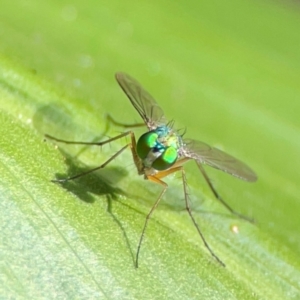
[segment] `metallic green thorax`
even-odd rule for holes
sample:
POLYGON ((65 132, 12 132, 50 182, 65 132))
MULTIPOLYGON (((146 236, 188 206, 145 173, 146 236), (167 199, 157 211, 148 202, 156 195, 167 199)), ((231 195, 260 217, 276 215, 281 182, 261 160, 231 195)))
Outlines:
POLYGON ((178 151, 182 145, 182 140, 180 135, 176 132, 171 129, 167 126, 160 126, 153 130, 148 132, 142 135, 139 139, 137 143, 137 152, 143 163, 146 168, 153 168, 159 171, 165 170, 171 167, 176 161, 178 157, 178 151))

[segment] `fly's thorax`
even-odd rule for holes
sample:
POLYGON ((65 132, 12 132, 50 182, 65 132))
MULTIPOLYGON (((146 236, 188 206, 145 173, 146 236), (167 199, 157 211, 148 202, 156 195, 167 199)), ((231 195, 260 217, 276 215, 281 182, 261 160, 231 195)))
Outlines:
POLYGON ((157 128, 142 135, 139 139, 137 143, 137 152, 139 156, 143 162, 145 168, 152 168, 159 171, 165 170, 171 167, 176 161, 178 157, 178 150, 181 146, 181 137, 177 135, 174 131, 170 129, 166 126, 157 127, 157 128))

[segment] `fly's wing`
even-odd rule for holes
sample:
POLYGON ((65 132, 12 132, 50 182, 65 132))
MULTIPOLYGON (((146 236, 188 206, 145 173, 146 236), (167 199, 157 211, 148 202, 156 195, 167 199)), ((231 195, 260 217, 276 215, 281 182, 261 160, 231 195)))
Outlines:
POLYGON ((253 182, 257 180, 257 175, 245 164, 237 159, 226 153, 222 151, 212 147, 202 142, 189 139, 191 140, 185 140, 185 145, 183 150, 183 154, 185 157, 189 157, 196 160, 199 163, 206 164, 212 167, 220 170, 230 174, 241 179, 248 181, 253 182))
POLYGON ((162 110, 150 94, 133 78, 127 74, 119 72, 115 74, 116 79, 122 89, 128 97, 133 105, 140 115, 149 129, 150 130, 157 128, 157 126, 167 123, 162 110))

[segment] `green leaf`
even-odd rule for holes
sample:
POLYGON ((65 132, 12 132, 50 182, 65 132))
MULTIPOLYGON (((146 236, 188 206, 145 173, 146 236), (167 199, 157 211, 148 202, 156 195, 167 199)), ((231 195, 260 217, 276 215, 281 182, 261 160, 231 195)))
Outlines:
MULTIPOLYGON (((0 294, 3 299, 250 299, 300 299, 299 181, 300 177, 299 143, 300 63, 299 8, 291 4, 245 1, 208 2, 190 1, 119 2, 80 1, 66 2, 10 1, 1 2, 0 21, 0 128, 1 140, 0 163, 0 283, 0 294), (61 144, 43 138, 45 133, 67 140, 98 141, 117 135, 122 129, 107 124, 107 114, 124 123, 142 122, 113 78, 115 71, 125 71, 135 77, 154 97, 177 128, 187 128, 186 137, 202 140, 220 148, 246 162, 257 172, 259 179, 254 185, 242 182, 218 171, 206 168, 217 190, 234 209, 257 220, 254 225, 234 217, 215 199, 193 163, 186 164, 186 169, 193 214, 211 248, 225 264, 225 268, 216 262, 204 246, 185 209, 181 179, 176 176, 167 179, 169 189, 149 222, 139 257, 139 269, 134 268, 136 249, 146 217, 162 188, 137 175, 129 149, 104 169, 64 184, 53 183, 50 179, 67 177, 100 165, 129 141, 125 138, 100 148, 61 144)), ((137 137, 144 131, 139 129, 136 133, 137 137)))

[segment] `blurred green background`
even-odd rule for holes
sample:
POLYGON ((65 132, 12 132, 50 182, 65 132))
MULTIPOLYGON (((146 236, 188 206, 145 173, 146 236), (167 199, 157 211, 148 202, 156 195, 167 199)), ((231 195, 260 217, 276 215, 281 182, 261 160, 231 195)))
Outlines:
MULTIPOLYGON (((0 115, 1 121, 0 178, 0 294, 3 299, 239 299, 300 299, 299 179, 300 159, 300 83, 300 5, 291 1, 138 1, 13 1, 2 0, 0 12, 0 115), (62 186, 50 182, 51 178, 68 176, 101 164, 127 142, 125 138, 102 148, 62 145, 44 141, 44 133, 71 140, 97 140, 118 134, 123 129, 112 126, 107 133, 106 113, 123 123, 141 122, 140 118, 115 81, 115 71, 125 71, 137 79, 157 100, 170 120, 174 120, 177 128, 187 128, 186 137, 197 139, 218 147, 246 162, 257 172, 259 179, 255 184, 246 183, 218 171, 206 168, 218 191, 234 209, 256 219, 256 226, 233 217, 215 200, 195 166, 190 162, 186 167, 193 211, 207 242, 227 266, 223 269, 207 252, 184 208, 181 179, 175 176, 167 180, 170 187, 150 222, 140 255, 140 268, 135 270, 133 264, 136 248, 145 218, 161 189, 137 176, 129 150, 105 169, 62 186), (234 225, 240 230, 234 233, 234 225)), ((137 136, 144 131, 137 130, 137 136)))

